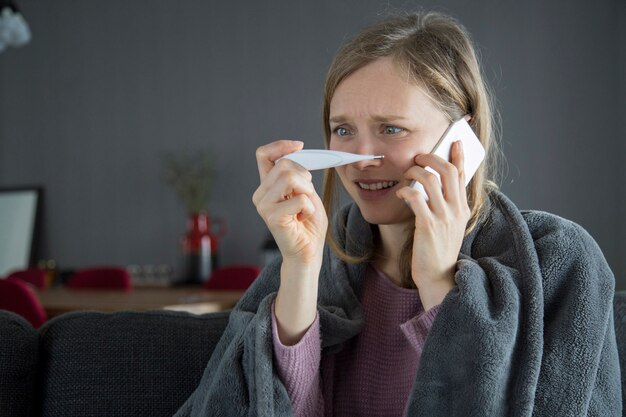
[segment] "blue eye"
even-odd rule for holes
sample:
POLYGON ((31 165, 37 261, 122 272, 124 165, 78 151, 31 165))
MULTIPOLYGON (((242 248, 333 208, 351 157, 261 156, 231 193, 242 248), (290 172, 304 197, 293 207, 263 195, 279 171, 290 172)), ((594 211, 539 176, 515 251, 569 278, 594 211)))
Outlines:
POLYGON ((347 136, 353 133, 349 130, 343 127, 339 127, 334 130, 334 132, 339 136, 347 136))
POLYGON ((385 126, 384 129, 384 133, 390 135, 401 133, 401 132, 405 130, 401 128, 396 126, 385 126))

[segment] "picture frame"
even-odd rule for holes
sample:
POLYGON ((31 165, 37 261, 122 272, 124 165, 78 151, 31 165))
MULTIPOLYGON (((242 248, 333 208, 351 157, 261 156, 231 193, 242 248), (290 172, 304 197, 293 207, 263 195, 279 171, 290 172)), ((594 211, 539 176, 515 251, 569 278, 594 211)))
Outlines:
POLYGON ((43 186, 24 186, 22 187, 0 187, 0 277, 5 276, 13 271, 27 268, 36 264, 39 256, 43 199, 43 186))

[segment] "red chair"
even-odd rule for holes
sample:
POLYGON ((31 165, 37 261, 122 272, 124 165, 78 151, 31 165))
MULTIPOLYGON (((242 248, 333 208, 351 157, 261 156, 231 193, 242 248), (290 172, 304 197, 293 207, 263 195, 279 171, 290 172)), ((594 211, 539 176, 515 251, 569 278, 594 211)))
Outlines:
POLYGON ((40 268, 27 268, 29 269, 15 271, 6 277, 9 279, 13 279, 14 278, 19 279, 32 285, 38 289, 46 289, 46 274, 44 270, 40 268))
POLYGON ((208 290, 221 290, 244 291, 250 286, 261 271, 260 267, 253 265, 235 265, 216 269, 208 280, 203 287, 208 290))
POLYGON ((132 290, 132 281, 130 275, 126 269, 117 267, 103 267, 99 268, 92 268, 80 270, 70 277, 67 283, 67 288, 78 289, 119 289, 127 291, 132 290))
POLYGON ((41 303, 33 289, 26 283, 17 278, 10 279, 0 279, 0 309, 8 310, 22 316, 31 323, 33 327, 38 328, 47 320, 47 315, 41 303))

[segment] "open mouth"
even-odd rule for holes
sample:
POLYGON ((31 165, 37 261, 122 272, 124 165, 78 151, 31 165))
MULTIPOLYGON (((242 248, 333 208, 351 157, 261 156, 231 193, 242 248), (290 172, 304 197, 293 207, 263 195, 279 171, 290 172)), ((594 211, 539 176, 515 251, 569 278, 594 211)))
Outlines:
POLYGON ((356 183, 361 189, 366 190, 373 191, 387 189, 392 187, 399 183, 397 182, 399 181, 381 181, 377 182, 366 183, 362 182, 356 182, 356 183))

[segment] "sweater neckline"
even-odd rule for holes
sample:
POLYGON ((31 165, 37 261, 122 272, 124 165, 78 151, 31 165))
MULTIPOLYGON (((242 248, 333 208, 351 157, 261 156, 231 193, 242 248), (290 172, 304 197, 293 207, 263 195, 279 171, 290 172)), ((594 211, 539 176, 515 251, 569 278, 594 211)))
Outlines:
POLYGON ((376 280, 389 289, 404 294, 409 294, 419 296, 416 289, 410 288, 405 288, 400 286, 393 282, 391 278, 383 272, 370 263, 369 262, 368 266, 373 272, 372 276, 376 278, 376 280))

